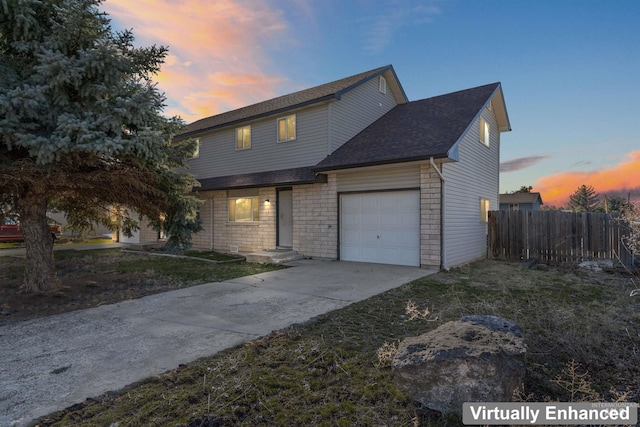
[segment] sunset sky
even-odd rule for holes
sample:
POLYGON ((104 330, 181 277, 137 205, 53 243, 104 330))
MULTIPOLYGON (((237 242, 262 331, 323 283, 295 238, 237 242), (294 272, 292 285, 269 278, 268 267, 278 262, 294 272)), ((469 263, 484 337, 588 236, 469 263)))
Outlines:
POLYGON ((110 15, 114 29, 133 29, 137 45, 167 45, 170 53, 157 81, 167 97, 166 115, 179 115, 188 122, 392 63, 410 101, 499 81, 502 85, 513 132, 502 134, 500 192, 508 192, 530 185, 540 192, 546 205, 566 206, 569 194, 582 184, 592 185, 601 195, 624 195, 640 201, 640 1, 540 0, 533 1, 449 0, 106 0, 101 7, 110 15))

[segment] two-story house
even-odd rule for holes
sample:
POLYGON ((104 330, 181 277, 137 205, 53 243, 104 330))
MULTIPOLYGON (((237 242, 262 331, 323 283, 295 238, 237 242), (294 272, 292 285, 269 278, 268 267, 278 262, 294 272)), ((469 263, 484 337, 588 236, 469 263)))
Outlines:
POLYGON ((190 162, 190 171, 202 185, 197 191, 203 202, 200 215, 204 229, 193 237, 194 248, 245 252, 289 248, 306 256, 342 260, 446 268, 486 256, 487 211, 498 206, 498 186, 500 133, 511 130, 500 82, 417 101, 409 102, 392 66, 388 65, 329 83, 193 122, 179 138, 198 138, 199 151, 190 162))

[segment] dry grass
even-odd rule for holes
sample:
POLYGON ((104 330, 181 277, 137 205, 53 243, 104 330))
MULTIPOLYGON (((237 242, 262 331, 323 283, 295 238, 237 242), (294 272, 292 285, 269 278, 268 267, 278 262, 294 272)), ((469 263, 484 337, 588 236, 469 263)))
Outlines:
POLYGON ((517 263, 483 261, 416 281, 399 288, 298 325, 153 378, 117 393, 109 394, 42 419, 40 426, 93 425, 147 426, 290 425, 350 426, 360 425, 414 426, 459 425, 459 420, 421 409, 395 387, 388 364, 378 364, 378 351, 386 342, 388 351, 403 338, 424 333, 448 321, 472 314, 499 315, 523 326, 528 347, 528 365, 523 396, 535 401, 553 400, 568 401, 585 397, 562 382, 566 375, 583 378, 588 385, 580 388, 606 400, 616 400, 627 391, 626 399, 638 401, 640 370, 638 342, 640 338, 640 300, 628 296, 635 287, 630 277, 621 272, 588 273, 570 268, 553 267, 546 271, 524 269, 517 263), (406 312, 407 301, 412 301, 417 311, 423 313, 429 308, 428 316, 410 319, 406 312))
POLYGON ((81 251, 69 250, 55 252, 55 260, 60 286, 49 291, 29 294, 21 292, 24 273, 24 257, 0 256, 0 325, 113 303, 209 282, 215 282, 274 270, 284 267, 273 265, 262 265, 243 262, 226 262, 232 257, 214 253, 192 253, 197 256, 223 261, 217 264, 196 259, 172 258, 152 256, 144 253, 126 253, 117 248, 81 251))

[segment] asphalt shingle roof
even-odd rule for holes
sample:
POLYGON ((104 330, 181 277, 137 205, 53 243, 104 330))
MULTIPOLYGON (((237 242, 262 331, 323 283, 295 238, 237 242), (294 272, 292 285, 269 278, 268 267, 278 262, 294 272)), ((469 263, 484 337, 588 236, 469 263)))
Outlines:
POLYGON ((535 203, 539 198, 542 205, 541 196, 539 192, 531 192, 529 193, 523 193, 501 194, 499 196, 499 203, 516 203, 518 204, 523 203, 535 203))
POLYGON ((318 164, 314 169, 318 171, 324 171, 356 167, 427 159, 431 157, 438 158, 446 157, 449 151, 473 122, 487 101, 500 86, 500 82, 398 105, 354 137, 318 164))
POLYGON ((389 70, 393 70, 392 65, 388 65, 318 86, 268 100, 255 104, 199 120, 188 125, 186 132, 180 135, 179 138, 188 137, 224 126, 228 126, 239 122, 274 114, 311 104, 333 98, 339 98, 345 92, 389 70))
POLYGON ((309 167, 289 169, 236 175, 199 179, 201 186, 197 190, 202 191, 224 189, 235 189, 257 187, 281 186, 297 184, 306 184, 326 182, 326 175, 318 175, 309 167))

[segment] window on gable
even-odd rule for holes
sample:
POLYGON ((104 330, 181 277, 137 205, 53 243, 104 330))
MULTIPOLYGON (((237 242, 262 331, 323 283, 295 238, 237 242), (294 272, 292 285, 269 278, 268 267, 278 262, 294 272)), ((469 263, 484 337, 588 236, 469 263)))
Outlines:
POLYGON ((384 94, 388 93, 387 92, 387 84, 385 77, 381 76, 379 76, 379 91, 384 94))
POLYGON ((280 118, 277 120, 278 128, 278 142, 282 142, 294 140, 296 139, 296 115, 291 115, 286 117, 280 118))
POLYGON ((479 138, 480 142, 481 142, 488 147, 490 143, 490 125, 484 118, 480 118, 479 134, 479 138))
POLYGON ((251 125, 242 127, 236 128, 236 150, 242 150, 247 149, 251 147, 251 125))
POLYGON ((490 208, 490 202, 488 199, 480 198, 480 220, 485 223, 488 222, 488 215, 490 208))

